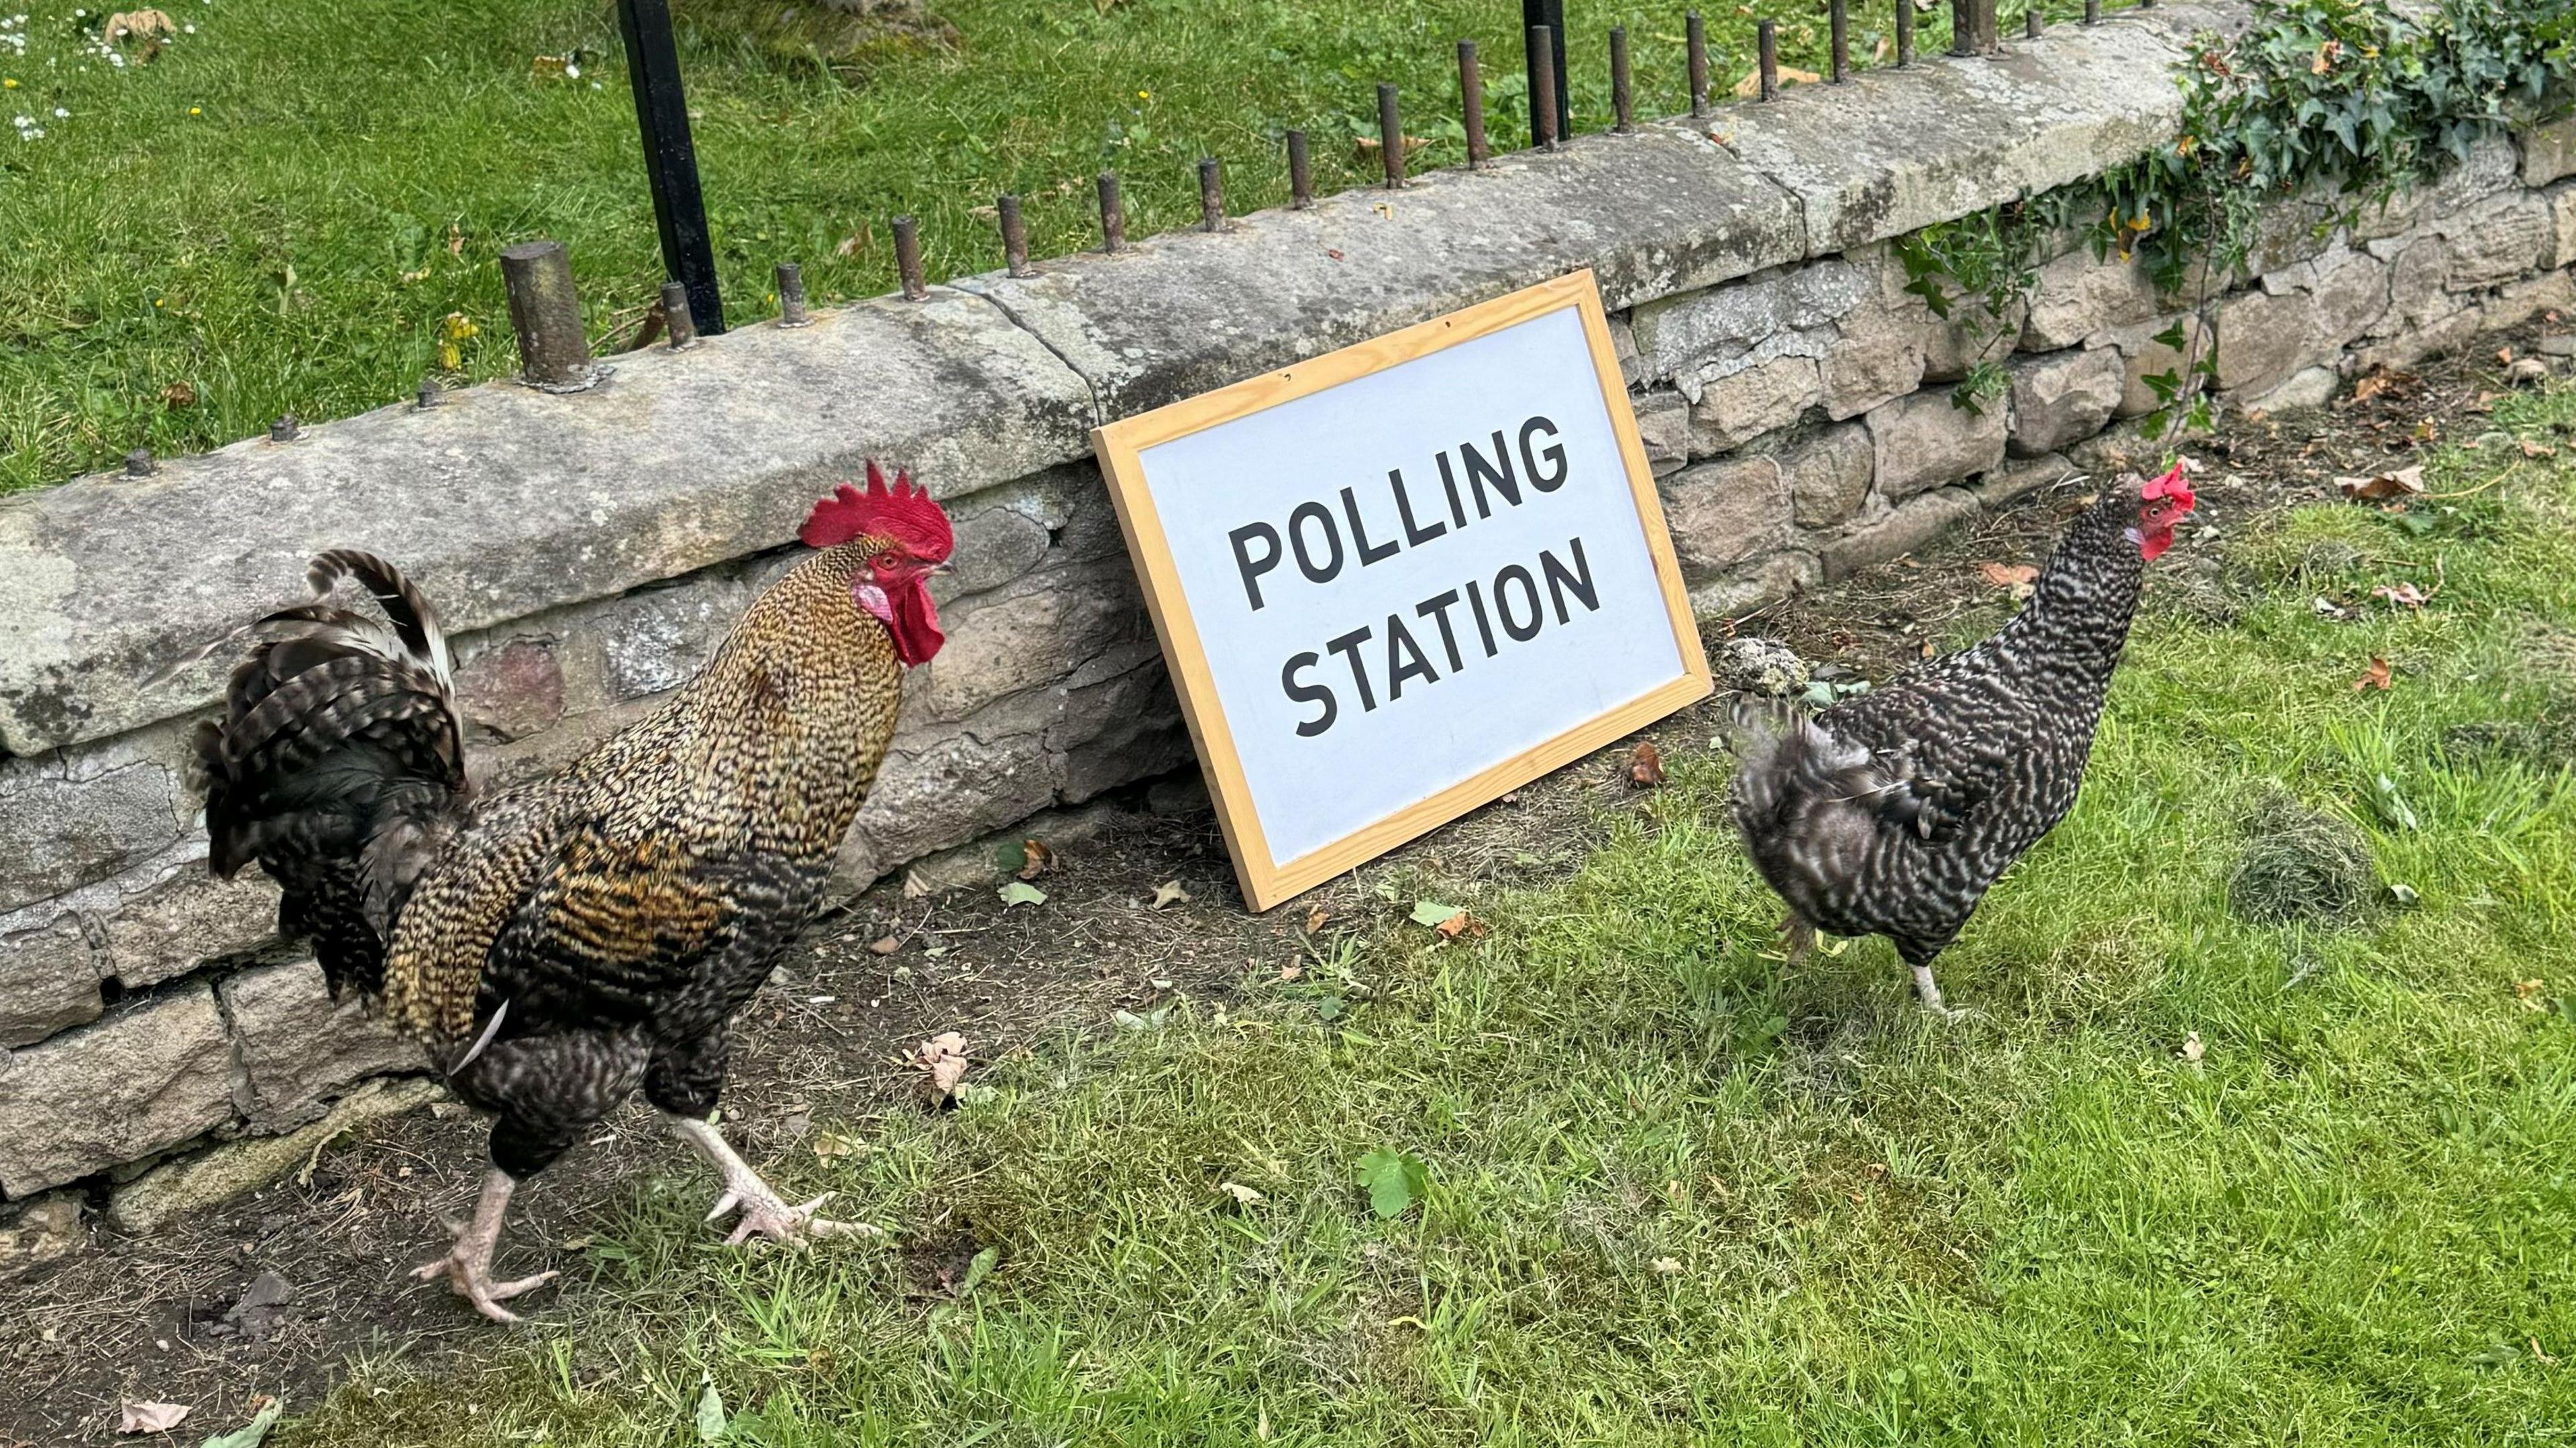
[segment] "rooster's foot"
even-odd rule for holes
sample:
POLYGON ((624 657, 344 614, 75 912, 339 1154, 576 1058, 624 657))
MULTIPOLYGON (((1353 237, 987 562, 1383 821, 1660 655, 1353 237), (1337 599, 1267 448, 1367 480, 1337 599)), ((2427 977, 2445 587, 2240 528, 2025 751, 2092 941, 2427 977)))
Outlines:
POLYGON ((497 1323, 516 1324, 522 1319, 499 1305, 554 1280, 560 1274, 552 1269, 523 1279, 496 1283, 490 1279, 490 1266, 508 1201, 516 1182, 497 1168, 488 1174, 473 1222, 457 1233, 456 1242, 449 1252, 413 1270, 413 1278, 424 1283, 444 1277, 457 1294, 468 1299, 483 1316, 497 1323))
POLYGON ((700 1118, 667 1116, 674 1130, 692 1145, 723 1178, 725 1189, 706 1219, 710 1224, 739 1209, 741 1214, 726 1242, 730 1246, 742 1245, 756 1237, 793 1246, 830 1237, 877 1235, 875 1227, 824 1219, 813 1215, 832 1194, 827 1193, 799 1206, 789 1206, 730 1146, 713 1126, 700 1118))
POLYGON ((755 1177, 745 1187, 729 1187, 705 1219, 711 1224, 739 1207, 741 1213, 725 1245, 741 1246, 758 1236, 790 1247, 825 1238, 867 1234, 869 1227, 817 1217, 814 1213, 834 1194, 827 1192, 799 1206, 788 1206, 755 1177))

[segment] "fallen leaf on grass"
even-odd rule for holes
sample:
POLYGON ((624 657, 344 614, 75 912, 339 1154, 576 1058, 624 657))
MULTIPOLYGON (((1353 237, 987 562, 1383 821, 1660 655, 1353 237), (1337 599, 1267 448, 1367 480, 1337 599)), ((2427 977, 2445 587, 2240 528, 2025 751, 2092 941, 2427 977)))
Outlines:
POLYGON ((172 1430, 193 1411, 192 1406, 162 1402, 127 1402, 122 1405, 122 1416, 118 1430, 119 1434, 159 1433, 172 1430))
POLYGON ((253 1400, 257 1410, 249 1422, 231 1432, 206 1439, 200 1448, 260 1448, 270 1429, 282 1415, 284 1404, 280 1399, 263 1395, 253 1400))
POLYGON ((2544 977, 2516 981, 2514 988, 2517 1001, 2528 1011, 2539 1012, 2548 1009, 2548 1002, 2542 994, 2546 984, 2544 977))
POLYGON ((1018 871, 1018 878, 1022 880, 1032 880, 1055 869, 1058 861, 1052 849, 1034 837, 1023 841, 1024 862, 1018 871))
POLYGON ((2405 799, 2394 780, 2386 774, 2376 775, 2373 787, 2372 802, 2374 809, 2385 823, 2394 828, 2407 831, 2419 829, 2419 818, 2405 799))
POLYGON ((2533 459, 2555 456, 2556 447, 2528 439, 2520 439, 2518 444, 2524 457, 2533 459))
POLYGON ((447 241, 447 250, 452 258, 461 258, 465 243, 460 224, 452 221, 449 230, 447 241))
POLYGON ((850 1136, 835 1132, 825 1132, 815 1138, 812 1149, 817 1158, 830 1159, 851 1156, 859 1150, 859 1143, 850 1136))
POLYGON ((1434 927, 1435 933, 1445 939, 1454 939, 1463 934, 1478 938, 1485 936, 1489 932, 1483 924, 1475 920, 1469 912, 1461 909, 1434 927))
POLYGON ((934 1104, 944 1103, 955 1096, 969 1065, 968 1042, 960 1032, 948 1031, 919 1043, 913 1054, 912 1065, 926 1073, 928 1096, 934 1104))
MULTIPOLYGON (((1355 139, 1356 158, 1363 163, 1377 161, 1383 150, 1383 142, 1378 136, 1362 135, 1355 139)), ((1403 138, 1404 154, 1409 157, 1430 143, 1426 138, 1408 135, 1403 138)))
POLYGON ((110 15, 102 29, 102 38, 108 43, 121 46, 130 41, 140 41, 143 47, 139 60, 147 62, 159 53, 167 38, 177 35, 177 28, 167 14, 157 9, 143 9, 110 15))
POLYGON ((1665 776, 1658 749, 1649 741, 1640 741, 1632 751, 1626 767, 1626 778, 1632 786, 1641 788, 1657 786, 1664 782, 1665 776))
MULTIPOLYGON (((1778 65, 1777 72, 1780 85, 1821 83, 1822 78, 1818 73, 1787 65, 1778 65)), ((1737 98, 1752 98, 1760 94, 1760 79, 1758 69, 1747 74, 1733 89, 1737 98)))
POLYGON ((2365 401, 2383 392, 2402 389, 2415 380, 2412 374, 2375 368, 2355 382, 2351 395, 2353 402, 2365 401))
POLYGON ((1025 904, 1037 905, 1045 903, 1048 897, 1043 890, 1021 881, 1014 881, 1002 886, 998 893, 1006 906, 1025 904))
POLYGON ((2362 692, 2374 688, 2383 691, 2391 689, 2392 681, 2390 666, 2384 657, 2372 656, 2369 666, 2364 675, 2355 681, 2352 687, 2355 692, 2362 692))
POLYGON ((198 394, 191 384, 184 380, 167 385, 162 391, 161 396, 166 406, 173 408, 193 407, 198 402, 198 394))
MULTIPOLYGON (((2412 582, 2392 586, 2379 586, 2372 589, 2372 596, 2387 599, 2392 605, 2419 610, 2428 600, 2412 582)), ((2388 685, 2383 678, 2380 687, 2384 688, 2388 685)))
POLYGON ((1304 931, 1308 934, 1316 933, 1327 923, 1330 917, 1327 911, 1321 905, 1311 909, 1304 922, 1304 931))
POLYGON ((2183 1060, 2188 1063, 2198 1064, 2204 1059, 2205 1047, 2197 1031, 2188 1033, 2177 1054, 2183 1060))
POLYGON ((1989 561, 1978 564, 1978 571, 1987 582, 1997 588, 2013 589, 2033 583, 2039 575, 2039 569, 2028 565, 2010 565, 1989 561))
POLYGON ((1431 928, 1437 929, 1450 920, 1465 913, 1463 908, 1425 900, 1417 902, 1410 913, 1410 919, 1415 923, 1431 928))
POLYGON ((2336 479, 2338 487, 2347 499, 2361 501, 2379 501, 2422 494, 2422 465, 2413 465, 2393 472, 2366 478, 2344 476, 2336 479))
POLYGON ((1175 904, 1189 903, 1193 898, 1178 879, 1164 882, 1157 886, 1149 908, 1160 910, 1175 904))
POLYGON ((694 1423, 699 1441, 703 1444, 718 1444, 725 1438, 728 1426, 728 1417, 718 1390, 709 1376, 702 1378, 702 1391, 695 1410, 694 1423))
POLYGON ((1279 979, 1284 982, 1293 982, 1300 979, 1304 973, 1301 964, 1290 963, 1282 966, 1279 972, 1279 979))
POLYGON ((1249 1206, 1265 1201, 1264 1194, 1254 1188, 1238 1183, 1227 1181, 1219 1184, 1219 1191, 1231 1198, 1240 1206, 1249 1206))
POLYGON ((1653 1271, 1663 1275, 1675 1275, 1685 1271, 1684 1265, 1676 1259, 1668 1257, 1658 1257, 1650 1264, 1653 1271))
POLYGON ((1380 1218, 1391 1219, 1402 1214, 1418 1199, 1427 1193, 1428 1169, 1424 1160, 1409 1153, 1399 1153, 1380 1148, 1363 1157, 1355 1170, 1355 1182, 1368 1192, 1372 1209, 1380 1218))

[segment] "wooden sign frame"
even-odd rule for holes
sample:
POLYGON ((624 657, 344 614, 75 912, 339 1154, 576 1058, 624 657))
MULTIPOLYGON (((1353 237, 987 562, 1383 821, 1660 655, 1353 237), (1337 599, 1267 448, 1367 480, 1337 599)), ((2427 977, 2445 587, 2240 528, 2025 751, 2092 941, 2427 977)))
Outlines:
POLYGON ((1591 270, 1585 269, 1324 355, 1095 429, 1092 439, 1246 899, 1260 912, 1709 695, 1712 679, 1591 270), (1323 846, 1284 862, 1273 858, 1141 460, 1145 450, 1567 308, 1577 312, 1680 656, 1680 676, 1323 846))

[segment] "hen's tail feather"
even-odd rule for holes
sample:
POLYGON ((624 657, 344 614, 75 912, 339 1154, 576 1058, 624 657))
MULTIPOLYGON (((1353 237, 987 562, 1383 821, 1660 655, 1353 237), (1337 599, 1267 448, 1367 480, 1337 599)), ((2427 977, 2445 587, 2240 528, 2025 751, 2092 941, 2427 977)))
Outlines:
POLYGON ((230 678, 224 722, 202 726, 194 742, 205 780, 212 869, 228 875, 254 859, 281 885, 280 930, 310 939, 335 994, 352 983, 369 995, 381 990, 385 949, 396 917, 422 872, 464 816, 469 794, 450 657, 432 605, 396 568, 374 556, 341 549, 317 556, 309 573, 317 597, 250 622, 217 644, 247 639, 254 645, 230 678), (385 611, 381 619, 331 606, 322 597, 345 578, 361 583, 385 611))

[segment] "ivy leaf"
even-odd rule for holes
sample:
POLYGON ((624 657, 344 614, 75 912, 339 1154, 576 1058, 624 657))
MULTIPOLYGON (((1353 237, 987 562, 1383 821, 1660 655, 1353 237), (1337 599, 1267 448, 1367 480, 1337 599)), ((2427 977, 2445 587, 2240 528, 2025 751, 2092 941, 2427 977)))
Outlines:
POLYGON ((728 1422, 728 1417, 718 1390, 709 1376, 703 1380, 702 1392, 695 1409, 695 1427, 699 1441, 703 1444, 718 1444, 725 1438, 728 1422))
POLYGON ((998 892, 1001 899, 1006 906, 1025 904, 1042 906, 1048 898, 1046 892, 1031 884, 1015 880, 1004 885, 998 892))
POLYGON ((1463 911, 1461 907, 1424 900, 1417 902, 1410 913, 1411 922, 1436 930, 1463 911))

